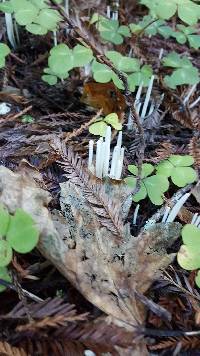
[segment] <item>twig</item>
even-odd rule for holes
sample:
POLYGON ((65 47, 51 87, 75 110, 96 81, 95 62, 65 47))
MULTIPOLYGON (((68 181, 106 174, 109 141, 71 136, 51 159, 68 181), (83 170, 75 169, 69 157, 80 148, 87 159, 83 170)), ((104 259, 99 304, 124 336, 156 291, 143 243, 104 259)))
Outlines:
POLYGON ((63 137, 65 137, 65 143, 69 141, 71 139, 81 134, 83 131, 84 130, 89 126, 95 121, 96 121, 97 117, 98 119, 102 113, 102 110, 104 109, 100 109, 95 116, 90 119, 89 122, 85 123, 84 124, 80 126, 81 127, 77 129, 70 133, 66 133, 66 136, 64 133, 63 137))
POLYGON ((11 121, 16 119, 20 117, 32 109, 32 105, 29 106, 23 110, 16 114, 10 117, 7 117, 7 121, 11 121))

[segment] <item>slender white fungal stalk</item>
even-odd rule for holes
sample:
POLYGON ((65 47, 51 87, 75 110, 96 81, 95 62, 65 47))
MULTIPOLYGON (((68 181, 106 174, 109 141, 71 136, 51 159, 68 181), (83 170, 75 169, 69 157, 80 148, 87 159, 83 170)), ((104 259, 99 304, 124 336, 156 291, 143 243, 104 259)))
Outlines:
POLYGON ((133 49, 131 47, 129 52, 128 57, 132 57, 133 49))
POLYGON ((120 155, 117 161, 117 163, 115 169, 115 179, 118 180, 121 178, 122 171, 123 167, 124 153, 124 148, 121 148, 120 153, 120 155))
POLYGON ((88 164, 88 168, 89 170, 92 165, 93 163, 93 154, 94 146, 94 142, 95 141, 91 140, 89 142, 89 153, 88 164))
POLYGON ((160 62, 163 56, 164 50, 165 49, 161 48, 159 54, 159 58, 160 62))
POLYGON ((15 39, 13 23, 12 15, 9 13, 5 13, 5 17, 6 27, 8 39, 14 50, 15 48, 16 50, 17 46, 16 39, 15 39))
POLYGON ((129 112, 127 126, 128 131, 131 131, 133 128, 133 124, 132 113, 130 109, 129 112))
POLYGON ((69 0, 65 0, 64 2, 65 12, 69 17, 69 0))
POLYGON ((198 217, 198 213, 195 213, 193 216, 192 221, 191 219, 191 224, 195 224, 196 220, 198 217))
POLYGON ((57 32, 55 31, 53 31, 53 36, 54 46, 57 46, 58 43, 57 38, 57 32))
POLYGON ((102 158, 101 155, 101 151, 103 140, 102 136, 97 142, 96 157, 96 175, 98 178, 102 178, 101 166, 101 162, 102 158))
POLYGON ((119 147, 117 146, 115 146, 113 152, 111 165, 110 174, 110 178, 114 178, 113 179, 115 178, 115 174, 116 170, 117 162, 119 154, 119 147))
POLYGON ((16 36, 16 42, 19 46, 20 43, 20 41, 19 32, 18 25, 15 20, 13 22, 14 32, 16 36))
POLYGON ((138 103, 140 99, 142 91, 143 85, 143 80, 138 88, 136 95, 136 96, 134 104, 135 106, 139 104, 138 103))
POLYGON ((164 216, 163 214, 162 222, 165 223, 169 214, 169 213, 171 209, 168 205, 165 209, 164 216))
POLYGON ((122 131, 119 131, 118 137, 117 140, 117 145, 121 150, 122 140, 122 131))
POLYGON ((154 76, 153 74, 152 76, 149 83, 145 99, 144 104, 142 109, 141 118, 142 119, 144 119, 145 115, 146 115, 147 109, 149 103, 152 90, 153 86, 154 76))
POLYGON ((194 225, 198 227, 200 223, 200 217, 199 215, 194 224, 194 225))
POLYGON ((107 16, 110 20, 111 16, 111 10, 109 4, 107 7, 107 12, 106 10, 107 14, 107 16))
POLYGON ((136 95, 136 96, 134 104, 135 109, 137 114, 139 115, 140 110, 141 106, 141 104, 140 99, 143 87, 143 80, 138 88, 136 95))
POLYGON ((153 103, 152 102, 148 113, 147 116, 149 116, 153 113, 154 109, 154 107, 155 107, 153 103))
POLYGON ((191 109, 196 106, 199 102, 200 100, 200 95, 194 102, 190 104, 189 108, 191 109))
POLYGON ((173 222, 178 214, 180 210, 189 197, 191 193, 187 193, 183 195, 177 202, 171 210, 171 212, 170 212, 166 221, 166 223, 173 222))
POLYGON ((117 143, 113 151, 111 164, 110 173, 109 174, 110 156, 111 134, 111 128, 112 127, 108 126, 106 131, 105 140, 101 137, 97 142, 96 149, 96 161, 97 162, 93 163, 94 141, 92 140, 89 141, 89 149, 88 168, 92 173, 96 175, 96 177, 100 178, 108 176, 111 178, 119 180, 121 179, 122 170, 123 168, 124 152, 124 148, 121 148, 122 142, 122 132, 120 131, 118 135, 117 143))
POLYGON ((140 209, 140 204, 137 204, 137 205, 134 212, 133 219, 133 225, 136 225, 138 215, 139 207, 140 209))
POLYGON ((137 105, 136 110, 137 114, 139 115, 142 103, 141 102, 137 105))
POLYGON ((104 159, 103 172, 103 176, 108 176, 109 167, 110 157, 110 152, 111 136, 111 128, 112 127, 108 126, 106 131, 105 140, 105 146, 104 159))
POLYGON ((90 76, 91 72, 91 63, 89 63, 85 65, 84 68, 84 72, 86 77, 90 76))
POLYGON ((100 178, 104 177, 103 176, 103 169, 105 157, 105 143, 103 140, 101 147, 101 154, 100 169, 100 178))
POLYGON ((189 100, 192 94, 193 94, 196 89, 197 84, 194 84, 189 90, 183 101, 184 106, 189 100))

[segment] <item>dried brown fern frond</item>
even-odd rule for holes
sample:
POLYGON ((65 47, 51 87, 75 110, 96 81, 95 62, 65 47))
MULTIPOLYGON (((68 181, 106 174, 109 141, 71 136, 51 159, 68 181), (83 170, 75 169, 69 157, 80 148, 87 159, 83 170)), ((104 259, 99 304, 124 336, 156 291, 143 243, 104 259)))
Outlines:
POLYGON ((0 319, 1 329, 7 329, 8 338, 5 340, 27 351, 28 356, 33 354, 29 354, 30 346, 35 350, 40 342, 40 347, 47 347, 49 351, 56 339, 58 343, 57 348, 62 349, 70 347, 83 351, 85 349, 90 348, 97 351, 102 348, 102 352, 113 351, 116 345, 123 348, 134 346, 133 334, 123 328, 110 323, 110 321, 103 317, 88 321, 87 314, 77 314, 74 306, 66 303, 60 298, 54 298, 38 303, 34 302, 29 305, 29 309, 32 310, 32 315, 33 321, 29 322, 26 313, 26 309, 21 302, 14 307, 12 311, 5 315, 2 315, 0 319), (27 341, 31 334, 31 344, 27 341), (47 346, 47 342, 52 345, 47 346))
POLYGON ((162 160, 166 159, 175 152, 176 148, 175 146, 168 141, 166 142, 161 143, 161 144, 155 151, 155 155, 152 157, 145 160, 154 163, 158 163, 162 160))
POLYGON ((180 342, 181 348, 181 349, 185 351, 190 350, 199 350, 200 348, 200 338, 197 336, 193 336, 189 337, 185 336, 184 337, 176 338, 170 338, 167 340, 162 341, 159 343, 158 344, 149 346, 149 349, 152 350, 163 350, 168 348, 173 349, 175 349, 180 342))
POLYGON ((198 168, 200 168, 200 136, 194 136, 190 141, 188 146, 189 152, 190 155, 193 156, 193 157, 195 161, 195 166, 198 168))
POLYGON ((15 347, 10 345, 9 343, 0 341, 0 355, 3 356, 31 356, 31 354, 26 352, 23 348, 19 347, 15 347))
MULTIPOLYGON (((123 222, 121 214, 121 207, 122 201, 113 195, 113 200, 106 193, 106 182, 103 182, 99 179, 97 179, 89 174, 84 167, 83 162, 79 156, 74 154, 71 148, 66 148, 66 145, 57 138, 56 138, 52 144, 52 146, 60 156, 63 160, 59 162, 66 173, 65 176, 73 183, 81 187, 83 191, 85 197, 90 204, 91 207, 97 215, 100 223, 115 235, 121 237, 123 230, 123 222)), ((114 183, 112 187, 115 187, 114 183)))
POLYGON ((183 107, 183 109, 177 109, 177 105, 174 107, 172 107, 172 114, 173 118, 177 121, 183 126, 190 129, 195 129, 195 126, 194 119, 196 116, 195 114, 190 112, 190 111, 183 107))
POLYGON ((87 320, 87 314, 82 314, 78 315, 74 305, 67 303, 61 298, 57 297, 53 299, 49 298, 39 303, 35 302, 31 302, 26 308, 23 303, 19 302, 8 314, 4 315, 0 315, 0 321, 5 320, 15 321, 20 322, 20 320, 24 321, 28 320, 27 315, 27 307, 30 313, 32 318, 38 320, 42 320, 45 318, 56 318, 61 316, 71 321, 80 321, 87 320))

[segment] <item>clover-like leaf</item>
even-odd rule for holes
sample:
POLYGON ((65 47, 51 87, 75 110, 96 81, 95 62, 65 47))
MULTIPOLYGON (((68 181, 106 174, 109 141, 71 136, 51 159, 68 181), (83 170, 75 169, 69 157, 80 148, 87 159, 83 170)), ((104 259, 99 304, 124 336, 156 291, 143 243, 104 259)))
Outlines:
POLYGON ((25 7, 22 9, 18 10, 15 14, 15 18, 18 24, 21 25, 25 25, 30 24, 36 20, 38 13, 38 8, 33 5, 30 1, 27 1, 26 7, 25 7))
POLYGON ((132 200, 135 202, 139 202, 141 200, 145 199, 147 195, 147 190, 143 182, 141 182, 140 188, 138 192, 137 193, 133 195, 132 200))
POLYGON ((114 51, 108 51, 107 50, 106 55, 112 62, 117 69, 121 71, 127 72, 131 72, 138 71, 140 68, 140 64, 138 59, 134 58, 127 57, 123 56, 118 52, 114 51))
MULTIPOLYGON (((122 80, 120 79, 119 78, 113 71, 112 73, 112 80, 115 85, 118 89, 124 90, 124 86, 122 80)), ((125 75, 126 77, 126 74, 125 75)))
POLYGON ((194 169, 190 167, 175 167, 172 172, 171 177, 173 183, 179 187, 183 187, 187 185, 188 184, 195 182, 197 178, 197 175, 194 169))
POLYGON ((57 27, 57 23, 62 20, 62 18, 58 12, 58 11, 49 8, 45 8, 41 10, 37 18, 37 23, 43 27, 47 28, 49 30, 55 30, 57 27))
POLYGON ((5 236, 7 232, 9 224, 10 218, 10 216, 7 209, 2 205, 0 205, 0 238, 5 236))
POLYGON ((192 156, 188 155, 182 155, 184 156, 178 155, 171 155, 168 160, 175 166, 185 166, 183 167, 192 166, 190 165, 194 164, 194 158, 192 156))
POLYGON ((96 122, 89 126, 89 132, 94 135, 98 135, 104 137, 105 137, 106 131, 108 125, 103 121, 99 121, 97 122, 96 122))
POLYGON ((183 187, 188 184, 193 182, 197 179, 197 175, 195 171, 192 167, 188 167, 194 163, 194 158, 188 155, 183 156, 179 155, 171 155, 168 159, 160 162, 156 168, 157 172, 157 174, 162 175, 167 177, 171 177, 173 183, 179 187, 183 187))
POLYGON ((173 31, 171 35, 171 36, 175 38, 179 44, 184 44, 185 42, 186 44, 187 38, 185 34, 177 31, 173 31))
POLYGON ((143 81, 143 86, 148 86, 150 79, 152 75, 152 70, 151 66, 147 65, 144 65, 139 71, 128 76, 128 83, 130 91, 135 91, 135 87, 140 85, 143 81))
MULTIPOLYGON (((154 170, 154 166, 150 164, 146 163, 142 165, 141 180, 141 185, 139 190, 135 195, 134 193, 133 198, 132 198, 134 202, 137 202, 143 199, 148 195, 148 196, 153 204, 157 205, 161 205, 163 202, 163 193, 168 190, 169 186, 169 182, 166 176, 156 175, 154 175, 150 176, 150 175, 154 170)), ((130 176, 125 178, 125 181, 127 185, 131 188, 135 188, 136 184, 136 178, 130 176)), ((136 176, 138 175, 138 168, 134 165, 129 165, 128 168, 129 172, 136 176)))
MULTIPOLYGON (((154 170, 154 166, 148 163, 144 163, 143 165, 142 163, 142 168, 141 177, 144 178, 150 175, 154 170)), ((137 166, 133 165, 128 165, 128 169, 132 174, 137 176, 138 174, 138 170, 137 166)))
POLYGON ((0 11, 4 12, 5 13, 12 13, 13 11, 13 6, 11 1, 3 1, 5 2, 1 2, 0 5, 0 11))
POLYGON ((0 43, 0 57, 5 57, 10 53, 10 49, 9 48, 6 44, 2 43, 0 43))
POLYGON ((144 183, 149 197, 151 201, 154 205, 160 205, 163 203, 163 199, 162 197, 163 193, 167 191, 169 187, 169 182, 167 178, 167 177, 162 176, 158 175, 154 175, 149 177, 148 177, 143 180, 144 183))
POLYGON ((182 235, 183 243, 186 245, 191 247, 195 251, 199 250, 200 252, 200 228, 192 224, 186 224, 182 229, 181 233, 182 235))
POLYGON ((187 36, 188 40, 189 43, 191 45, 189 46, 195 49, 199 49, 200 45, 200 35, 189 35, 187 36))
MULTIPOLYGON (((5 267, 0 267, 0 279, 4 281, 12 283, 10 282, 12 281, 7 268, 5 267)), ((0 292, 2 292, 7 288, 4 285, 0 284, 0 292)))
POLYGON ((15 251, 21 253, 25 253, 29 252, 37 245, 39 238, 39 231, 35 224, 35 223, 31 216, 23 210, 21 209, 17 209, 14 216, 11 216, 9 227, 7 234, 7 240, 8 242, 15 251))
POLYGON ((5 57, 1 57, 0 55, 0 68, 3 68, 5 65, 5 57))
POLYGON ((50 69, 52 73, 62 79, 63 78, 64 79, 68 77, 68 71, 72 69, 73 67, 73 57, 72 50, 70 50, 65 44, 61 44, 59 45, 54 47, 50 52, 50 56, 48 60, 48 64, 50 69))
POLYGON ((43 76, 42 74, 42 80, 46 82, 50 85, 55 85, 57 82, 57 76, 53 75, 49 74, 51 75, 44 74, 43 76))
POLYGON ((178 6, 178 15, 181 20, 190 25, 197 23, 200 13, 200 9, 199 5, 198 5, 193 2, 189 0, 187 1, 182 1, 182 5, 181 2, 178 6))
POLYGON ((197 276, 196 274, 195 281, 196 285, 200 288, 200 271, 198 271, 197 276))
POLYGON ((93 56, 92 50, 90 48, 77 44, 73 49, 73 67, 79 67, 83 66, 87 64, 92 60, 93 56))
POLYGON ((172 37, 173 32, 172 28, 170 26, 164 25, 166 26, 160 26, 157 31, 158 31, 158 33, 166 39, 168 39, 171 35, 172 37))
POLYGON ((111 81, 112 77, 112 72, 109 68, 109 67, 96 61, 93 61, 92 66, 93 76, 96 81, 100 83, 106 83, 110 81, 111 81))
POLYGON ((157 172, 157 174, 159 174, 163 175, 167 177, 170 177, 172 173, 172 171, 174 167, 172 163, 168 160, 163 160, 165 161, 161 161, 156 168, 157 172))
POLYGON ((197 21, 200 15, 200 6, 194 2, 190 0, 141 0, 141 3, 147 6, 150 10, 151 14, 152 14, 159 17, 163 19, 169 19, 177 13, 175 12, 177 12, 180 19, 186 23, 190 25, 197 23, 197 21))
POLYGON ((130 31, 128 27, 128 26, 121 25, 123 26, 119 26, 119 22, 116 20, 112 20, 105 18, 99 17, 99 21, 97 23, 97 28, 100 32, 101 38, 105 40, 113 43, 117 45, 122 44, 123 42, 123 37, 130 37, 130 31))
POLYGON ((101 37, 105 40, 113 43, 117 45, 122 44, 123 42, 123 38, 121 34, 119 32, 118 34, 119 22, 116 20, 108 20, 106 18, 99 22, 98 28, 100 32, 101 37))
POLYGON ((181 68, 174 71, 171 76, 165 76, 164 81, 166 85, 175 90, 176 86, 186 84, 193 85, 199 83, 199 73, 197 68, 195 67, 189 67, 187 68, 181 68))
POLYGON ((173 51, 174 52, 170 52, 167 56, 163 58, 163 65, 166 66, 170 67, 179 68, 181 65, 181 58, 179 54, 173 51))
POLYGON ((129 27, 127 26, 122 25, 122 27, 121 25, 118 29, 118 34, 120 34, 124 36, 125 37, 131 37, 131 35, 129 27))
POLYGON ((48 31, 47 28, 44 27, 38 24, 32 23, 30 23, 26 25, 26 30, 33 34, 38 35, 43 35, 47 34, 48 31))
POLYGON ((186 245, 182 245, 177 255, 177 260, 180 266, 185 269, 188 270, 194 270, 200 267, 200 250, 198 250, 194 251, 194 248, 190 246, 186 245))
POLYGON ((12 249, 8 241, 0 239, 0 267, 4 267, 6 266, 11 262, 12 258, 12 249))
POLYGON ((124 180, 127 185, 132 189, 134 189, 135 188, 137 179, 135 177, 131 176, 127 176, 124 180))
POLYGON ((161 0, 158 3, 157 1, 156 11, 158 16, 163 19, 167 19, 167 20, 171 18, 176 12, 177 11, 177 7, 176 3, 172 0, 165 1, 161 0))
POLYGON ((106 122, 106 123, 111 125, 114 129, 119 130, 123 129, 122 128, 122 124, 119 121, 118 115, 115 113, 111 113, 105 117, 104 122, 106 122))

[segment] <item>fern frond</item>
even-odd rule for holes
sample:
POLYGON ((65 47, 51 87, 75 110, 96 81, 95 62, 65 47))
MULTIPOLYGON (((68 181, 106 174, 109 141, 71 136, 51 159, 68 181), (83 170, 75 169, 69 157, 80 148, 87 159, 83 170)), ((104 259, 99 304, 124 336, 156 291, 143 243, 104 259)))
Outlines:
POLYGON ((194 136, 190 141, 188 147, 190 155, 193 156, 193 157, 195 161, 195 165, 198 169, 200 166, 200 137, 196 136, 194 136))
POLYGON ((121 200, 113 198, 114 199, 110 199, 110 195, 106 194, 106 183, 90 175, 84 167, 84 163, 79 156, 74 154, 71 148, 66 148, 66 145, 59 140, 60 139, 55 139, 52 146, 60 156, 63 160, 59 162, 65 172, 65 177, 75 184, 82 187, 83 193, 85 198, 86 198, 94 212, 95 212, 101 225, 105 227, 115 235, 120 236, 122 235, 123 227, 123 223, 121 215, 121 200))

